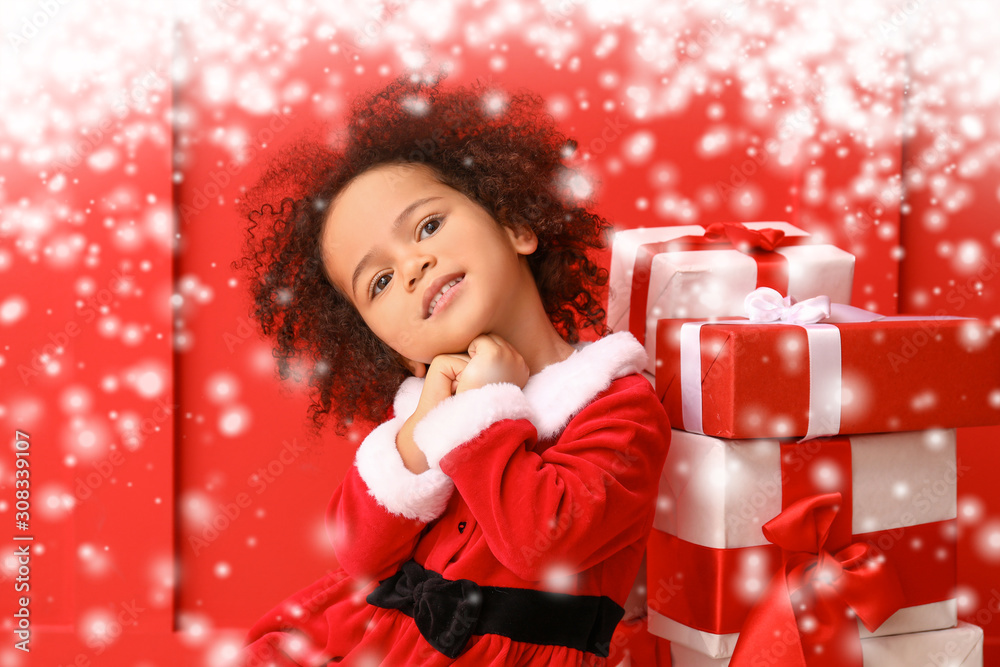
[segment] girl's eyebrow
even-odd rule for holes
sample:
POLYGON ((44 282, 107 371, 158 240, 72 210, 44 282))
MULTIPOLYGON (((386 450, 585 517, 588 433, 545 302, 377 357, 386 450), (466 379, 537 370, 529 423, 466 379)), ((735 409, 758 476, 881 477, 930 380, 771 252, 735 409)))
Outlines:
MULTIPOLYGON (((440 196, 433 196, 419 199, 412 202, 399 213, 394 222, 391 230, 395 232, 414 211, 421 206, 431 201, 437 200, 441 198, 440 196)), ((363 256, 356 267, 352 276, 352 291, 356 298, 356 283, 365 268, 375 255, 375 248, 372 248, 363 256)))

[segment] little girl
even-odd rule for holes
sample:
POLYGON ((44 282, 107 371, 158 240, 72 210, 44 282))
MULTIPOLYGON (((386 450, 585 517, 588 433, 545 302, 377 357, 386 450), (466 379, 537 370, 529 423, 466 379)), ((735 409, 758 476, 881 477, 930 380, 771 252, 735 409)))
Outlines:
POLYGON ((353 465, 331 499, 326 522, 340 568, 278 605, 253 626, 242 657, 244 665, 604 665, 651 528, 658 481, 669 440, 669 423, 648 382, 638 374, 646 359, 643 347, 628 333, 615 333, 588 344, 578 342, 582 328, 605 334, 598 290, 608 279, 587 254, 602 245, 608 222, 559 198, 557 180, 568 143, 532 94, 499 98, 479 89, 446 89, 437 82, 402 77, 375 94, 356 100, 339 144, 301 143, 273 165, 245 202, 252 222, 244 261, 252 270, 256 320, 274 338, 283 378, 290 358, 306 355, 317 360, 310 382, 320 396, 311 409, 316 427, 332 412, 341 431, 354 420, 381 421, 359 445, 353 465), (281 191, 292 193, 276 208, 263 203, 281 191))

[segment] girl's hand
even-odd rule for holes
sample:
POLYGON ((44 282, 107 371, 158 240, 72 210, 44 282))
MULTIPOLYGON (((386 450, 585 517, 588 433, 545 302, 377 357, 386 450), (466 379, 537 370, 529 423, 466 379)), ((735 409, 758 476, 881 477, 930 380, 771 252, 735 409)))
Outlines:
POLYGON ((474 339, 468 349, 468 355, 458 354, 443 354, 435 357, 427 369, 421 394, 416 410, 404 423, 396 439, 397 448, 407 468, 416 474, 428 470, 426 458, 413 441, 413 432, 417 424, 427 413, 445 399, 457 393, 481 387, 491 383, 508 382, 523 388, 527 381, 530 373, 527 365, 520 353, 507 341, 495 334, 483 334, 474 339))
POLYGON ((502 382, 511 383, 523 388, 530 374, 528 367, 520 353, 506 340, 495 334, 483 334, 475 338, 471 343, 468 350, 470 360, 459 374, 455 394, 489 384, 502 382))
POLYGON ((425 374, 423 386, 417 407, 414 412, 404 423, 396 439, 397 449, 406 466, 411 472, 420 473, 428 469, 426 458, 413 441, 413 432, 418 422, 432 409, 443 400, 454 394, 458 387, 459 379, 470 360, 469 355, 453 354, 444 354, 434 357, 425 374))
POLYGON ((455 393, 458 387, 460 378, 471 359, 470 355, 460 354, 442 354, 434 357, 427 369, 421 394, 416 412, 423 415, 440 402, 455 393))

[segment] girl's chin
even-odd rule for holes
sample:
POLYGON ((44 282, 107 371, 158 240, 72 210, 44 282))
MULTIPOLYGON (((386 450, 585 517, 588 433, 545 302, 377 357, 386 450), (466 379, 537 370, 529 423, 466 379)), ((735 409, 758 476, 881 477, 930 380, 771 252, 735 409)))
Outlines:
MULTIPOLYGON (((429 364, 434 357, 444 354, 468 354, 468 349, 473 340, 484 333, 481 326, 474 326, 462 327, 452 326, 442 335, 441 329, 435 330, 428 329, 420 333, 419 338, 422 345, 420 350, 411 349, 409 354, 402 352, 403 356, 413 359, 419 359, 423 363, 429 364)), ((415 342, 418 336, 413 336, 415 342)))
POLYGON ((428 364, 432 361, 434 357, 442 355, 468 355, 468 349, 472 341, 476 337, 472 337, 466 342, 459 341, 452 345, 442 346, 428 353, 429 355, 429 361, 424 362, 428 364))

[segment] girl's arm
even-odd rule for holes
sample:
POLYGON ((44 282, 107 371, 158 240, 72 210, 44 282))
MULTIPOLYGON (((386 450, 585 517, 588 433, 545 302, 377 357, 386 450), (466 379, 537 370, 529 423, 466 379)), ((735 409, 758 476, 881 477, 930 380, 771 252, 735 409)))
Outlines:
POLYGON ((528 407, 521 389, 511 384, 494 384, 454 396, 425 417, 415 432, 415 438, 431 465, 449 476, 479 522, 490 548, 499 561, 524 580, 539 581, 559 573, 570 573, 587 569, 648 534, 670 435, 669 423, 648 382, 636 374, 617 379, 571 420, 554 445, 537 454, 533 450, 537 438, 536 429, 522 411, 528 407))
POLYGON ((327 529, 340 564, 349 574, 380 579, 390 575, 412 555, 423 527, 443 513, 455 486, 440 469, 431 469, 417 475, 407 469, 396 447, 396 438, 419 393, 420 380, 409 379, 401 388, 394 405, 395 416, 372 431, 359 446, 354 463, 332 498, 327 513, 327 529))

